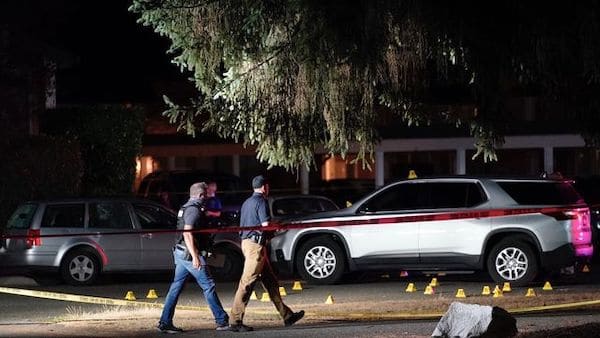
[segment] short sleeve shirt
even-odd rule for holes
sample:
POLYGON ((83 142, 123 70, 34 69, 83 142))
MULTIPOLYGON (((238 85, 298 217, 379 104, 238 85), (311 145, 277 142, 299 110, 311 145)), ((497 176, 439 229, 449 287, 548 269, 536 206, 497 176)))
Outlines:
MULTIPOLYGON (((268 205, 267 201, 261 193, 256 193, 256 192, 244 202, 241 208, 240 221, 240 227, 253 227, 260 226, 263 222, 267 222, 271 219, 268 210, 268 205)), ((261 231, 242 231, 241 238, 244 239, 254 234, 260 235, 261 231)))
POLYGON ((219 198, 215 196, 208 198, 205 205, 208 211, 221 211, 222 209, 222 204, 219 198))
POLYGON ((184 207, 183 218, 185 224, 194 226, 195 227, 197 226, 196 222, 197 223, 201 216, 200 208, 202 207, 202 199, 191 199, 182 206, 182 210, 184 207), (194 206, 196 207, 189 207, 194 206))

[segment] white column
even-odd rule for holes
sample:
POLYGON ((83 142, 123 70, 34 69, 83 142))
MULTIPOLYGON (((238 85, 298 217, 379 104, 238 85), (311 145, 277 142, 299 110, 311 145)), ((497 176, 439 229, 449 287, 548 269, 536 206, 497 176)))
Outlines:
POLYGON ((458 148, 457 147, 456 152, 455 174, 460 175, 465 175, 466 173, 466 150, 463 148, 458 148))
POLYGON ((232 171, 233 175, 240 176, 240 155, 238 154, 236 154, 232 156, 232 171))
POLYGON ((550 174, 554 172, 554 164, 553 147, 544 147, 544 171, 548 174, 550 174))
POLYGON ((375 185, 377 188, 383 186, 384 184, 385 167, 384 166, 384 152, 382 151, 376 151, 375 154, 375 185))
POLYGON ((306 166, 302 165, 301 167, 300 165, 300 173, 301 193, 305 195, 309 193, 310 186, 309 183, 309 172, 306 166))

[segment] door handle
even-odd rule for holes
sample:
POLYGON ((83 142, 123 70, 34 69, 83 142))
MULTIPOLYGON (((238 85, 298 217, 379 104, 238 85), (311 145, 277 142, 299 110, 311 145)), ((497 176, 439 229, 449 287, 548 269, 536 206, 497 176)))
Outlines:
POLYGON ((145 233, 147 234, 143 234, 142 237, 144 238, 151 239, 153 238, 153 234, 151 233, 145 233))

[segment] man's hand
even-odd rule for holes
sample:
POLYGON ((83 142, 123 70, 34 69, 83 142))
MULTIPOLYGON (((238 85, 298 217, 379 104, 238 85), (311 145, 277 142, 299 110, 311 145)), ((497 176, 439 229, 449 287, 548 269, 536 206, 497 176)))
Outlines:
POLYGON ((202 263, 200 259, 196 256, 193 256, 192 260, 192 264, 194 268, 199 269, 203 268, 202 267, 202 263))

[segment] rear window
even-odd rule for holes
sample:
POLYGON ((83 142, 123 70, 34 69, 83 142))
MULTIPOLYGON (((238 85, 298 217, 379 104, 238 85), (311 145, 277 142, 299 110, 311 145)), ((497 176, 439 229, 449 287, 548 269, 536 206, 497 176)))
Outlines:
POLYGON ((28 229, 30 226, 33 218, 38 207, 38 204, 28 203, 19 206, 9 219, 7 223, 7 229, 28 229))
POLYGON ((523 182, 505 181, 507 182, 498 181, 498 185, 508 193, 517 203, 525 205, 559 205, 585 203, 584 201, 569 182, 529 182, 525 181, 523 182))

